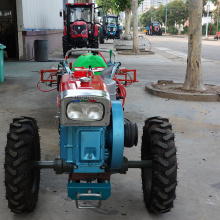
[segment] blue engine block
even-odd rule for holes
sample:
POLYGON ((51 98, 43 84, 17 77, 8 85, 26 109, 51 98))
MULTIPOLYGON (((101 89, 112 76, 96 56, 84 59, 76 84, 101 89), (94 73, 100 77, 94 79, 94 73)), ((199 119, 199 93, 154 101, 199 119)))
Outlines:
POLYGON ((85 127, 63 126, 61 124, 60 131, 60 154, 62 159, 64 159, 68 163, 72 163, 76 165, 77 169, 74 169, 74 173, 101 173, 105 171, 101 166, 104 165, 105 161, 109 156, 108 148, 107 150, 105 147, 106 144, 105 135, 107 127, 85 127))
MULTIPOLYGON (((120 101, 112 101, 112 119, 110 125, 106 127, 95 126, 91 127, 81 126, 66 126, 60 125, 60 157, 67 163, 73 164, 74 170, 70 171, 73 173, 94 173, 92 174, 100 173, 104 173, 106 169, 120 169, 123 160, 124 138, 124 122, 123 111, 122 106, 120 101)), ((97 194, 102 195, 99 197, 91 197, 91 199, 101 200, 106 199, 110 196, 111 192, 110 181, 106 181, 99 183, 78 183, 74 181, 68 181, 68 194, 71 199, 80 200, 88 199, 88 196, 82 197, 81 195, 91 191, 91 195, 97 194)))

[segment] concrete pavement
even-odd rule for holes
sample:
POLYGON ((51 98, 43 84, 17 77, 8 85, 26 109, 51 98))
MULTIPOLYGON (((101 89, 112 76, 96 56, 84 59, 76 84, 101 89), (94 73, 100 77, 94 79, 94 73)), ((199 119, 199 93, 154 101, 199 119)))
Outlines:
MULTIPOLYGON (((220 140, 220 119, 219 115, 220 109, 219 103, 193 102, 165 99, 148 94, 144 89, 146 82, 155 82, 162 79, 183 82, 185 76, 186 60, 172 54, 172 58, 163 51, 153 48, 155 55, 118 55, 117 59, 127 68, 136 68, 139 82, 127 87, 127 97, 125 107, 125 116, 139 125, 139 145, 130 149, 125 149, 125 156, 131 160, 140 159, 140 151, 142 128, 146 118, 154 116, 161 116, 169 118, 173 125, 178 155, 178 184, 176 194, 175 206, 170 213, 156 215, 147 212, 143 200, 141 185, 140 170, 131 168, 126 175, 113 174, 111 179, 112 195, 108 200, 103 202, 101 209, 93 210, 77 210, 74 202, 67 198, 67 175, 55 175, 54 170, 42 170, 38 205, 34 212, 24 215, 17 215, 10 212, 5 199, 4 174, 3 170, 4 156, 4 149, 6 142, 6 134, 9 128, 9 124, 13 118, 23 115, 33 117, 37 119, 40 131, 42 154, 42 160, 53 160, 59 153, 57 126, 55 118, 56 112, 56 100, 57 92, 41 93, 36 87, 37 82, 40 81, 39 70, 56 67, 57 62, 5 62, 5 82, 0 85, 0 125, 0 138, 1 142, 0 155, 0 183, 0 219, 32 220, 39 219, 43 220, 58 219, 68 220, 73 219, 124 219, 128 220, 139 219, 199 220, 219 220, 220 194, 220 150, 219 146, 220 140)), ((220 73, 218 75, 219 63, 203 62, 203 75, 204 83, 220 85, 220 73)), ((58 51, 50 55, 50 59, 62 59, 62 52, 58 51)), ((110 40, 101 47, 105 48, 113 48, 110 40)), ((70 58, 73 62, 77 55, 70 58)))

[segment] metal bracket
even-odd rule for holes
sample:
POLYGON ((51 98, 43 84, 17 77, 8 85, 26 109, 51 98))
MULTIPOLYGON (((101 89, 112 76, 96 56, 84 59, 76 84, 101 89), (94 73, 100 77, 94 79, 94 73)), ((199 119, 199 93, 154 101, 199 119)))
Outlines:
POLYGON ((77 200, 75 200, 76 204, 76 207, 79 209, 89 209, 100 208, 101 206, 101 197, 102 199, 101 193, 97 194, 98 193, 91 193, 89 190, 88 193, 80 193, 82 194, 78 193, 77 196, 77 200), (99 198, 99 202, 98 202, 97 206, 79 206, 78 200, 79 202, 80 198, 81 197, 97 197, 99 198))

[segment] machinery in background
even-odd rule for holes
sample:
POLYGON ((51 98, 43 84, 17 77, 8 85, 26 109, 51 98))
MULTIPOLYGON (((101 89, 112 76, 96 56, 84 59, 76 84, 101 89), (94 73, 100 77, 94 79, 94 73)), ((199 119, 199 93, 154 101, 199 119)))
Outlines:
POLYGON ((119 22, 119 15, 104 15, 103 18, 103 24, 100 30, 100 44, 103 44, 104 42, 104 40, 113 39, 120 39, 120 35, 122 34, 122 30, 121 25, 120 27, 118 20, 119 22))
POLYGON ((95 21, 95 16, 97 8, 95 8, 95 4, 93 3, 67 3, 66 5, 66 9, 63 14, 61 10, 60 15, 61 16, 63 16, 64 20, 64 33, 62 39, 63 52, 64 58, 66 53, 66 52, 72 48, 81 48, 86 47, 93 48, 97 48, 99 47, 98 36, 98 27, 96 22, 95 21))
POLYGON ((154 21, 147 27, 146 27, 144 32, 146 32, 144 33, 152 36, 153 35, 160 35, 160 36, 162 35, 162 31, 160 22, 158 21, 154 21))

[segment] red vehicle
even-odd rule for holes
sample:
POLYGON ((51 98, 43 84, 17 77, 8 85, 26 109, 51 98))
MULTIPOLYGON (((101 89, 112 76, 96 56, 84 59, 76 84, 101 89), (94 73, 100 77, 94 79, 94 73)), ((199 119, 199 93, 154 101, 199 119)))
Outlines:
POLYGON ((62 39, 63 51, 64 58, 66 53, 66 52, 72 48, 81 48, 85 47, 92 48, 97 48, 99 47, 98 40, 98 28, 96 23, 95 22, 95 7, 93 3, 78 3, 70 4, 72 3, 67 3, 66 5, 66 9, 64 15, 64 35, 62 39))
POLYGON ((151 35, 160 35, 161 36, 162 35, 162 31, 160 22, 156 21, 154 21, 150 24, 149 28, 150 26, 150 31, 148 33, 151 35))
POLYGON ((215 33, 217 34, 214 36, 214 41, 215 39, 219 40, 220 36, 220 31, 215 33))

